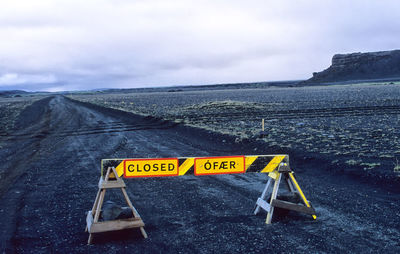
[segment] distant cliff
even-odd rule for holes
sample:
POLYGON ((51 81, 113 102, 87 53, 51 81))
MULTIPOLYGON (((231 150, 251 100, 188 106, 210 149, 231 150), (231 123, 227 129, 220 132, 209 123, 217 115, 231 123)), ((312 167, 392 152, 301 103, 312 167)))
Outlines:
POLYGON ((337 54, 333 56, 331 66, 327 69, 323 71, 313 73, 313 77, 306 81, 306 83, 325 83, 342 81, 357 80, 379 79, 394 78, 400 78, 400 50, 393 50, 391 51, 387 51, 363 53, 337 54))
POLYGON ((28 94, 28 92, 20 90, 7 90, 1 91, 0 89, 0 97, 20 97, 21 95, 28 94))

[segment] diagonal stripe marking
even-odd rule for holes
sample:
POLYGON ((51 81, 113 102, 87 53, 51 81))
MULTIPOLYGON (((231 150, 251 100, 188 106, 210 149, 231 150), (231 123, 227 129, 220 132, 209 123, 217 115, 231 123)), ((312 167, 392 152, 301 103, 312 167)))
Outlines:
POLYGON ((281 162, 285 157, 284 155, 278 155, 280 156, 275 156, 261 172, 261 173, 265 173, 274 171, 276 168, 281 162))
POLYGON ((187 158, 179 168, 178 173, 180 176, 185 174, 194 164, 194 162, 195 158, 187 158))
MULTIPOLYGON (((295 186, 297 189, 300 195, 303 200, 303 201, 307 207, 311 207, 303 192, 297 182, 293 174, 293 172, 290 172, 289 175, 292 181, 295 185, 295 186)), ((317 218, 315 214, 313 215, 312 216, 314 220, 317 218)))
POLYGON ((123 161, 115 168, 118 175, 120 178, 124 173, 124 161, 123 161))
POLYGON ((245 160, 246 172, 247 170, 251 165, 259 156, 245 156, 245 160))

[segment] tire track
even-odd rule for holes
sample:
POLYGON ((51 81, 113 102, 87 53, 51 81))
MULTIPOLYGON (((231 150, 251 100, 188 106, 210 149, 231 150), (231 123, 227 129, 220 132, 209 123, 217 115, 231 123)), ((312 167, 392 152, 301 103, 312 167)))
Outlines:
POLYGON ((177 123, 170 123, 166 122, 155 126, 151 125, 129 125, 117 127, 112 127, 95 128, 97 127, 91 128, 84 128, 76 130, 70 129, 72 130, 58 131, 42 131, 38 133, 33 132, 14 135, 6 134, 0 134, 0 137, 5 137, 4 141, 10 141, 27 139, 38 138, 43 138, 44 136, 51 135, 58 137, 78 136, 87 135, 99 134, 110 133, 129 132, 143 130, 167 129, 174 127, 177 123))
POLYGON ((239 120, 248 119, 249 116, 256 117, 262 117, 267 120, 279 119, 289 119, 331 117, 363 116, 382 115, 382 114, 391 115, 395 115, 400 114, 400 106, 368 106, 364 107, 353 107, 331 108, 310 109, 288 110, 264 110, 260 109, 254 110, 245 110, 241 111, 240 107, 237 108, 237 112, 231 113, 220 113, 224 109, 218 110, 214 108, 215 112, 207 113, 180 115, 176 117, 179 119, 187 118, 192 120, 196 119, 200 120, 233 118, 239 120))

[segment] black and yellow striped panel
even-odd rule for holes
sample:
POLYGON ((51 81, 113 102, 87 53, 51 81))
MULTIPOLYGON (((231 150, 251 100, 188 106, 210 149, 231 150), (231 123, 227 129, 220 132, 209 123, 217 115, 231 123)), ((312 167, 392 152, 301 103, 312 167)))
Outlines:
POLYGON ((194 174, 194 164, 195 158, 178 158, 179 166, 178 174, 181 176, 181 175, 185 175, 185 174, 189 175, 190 174, 194 174))
POLYGON ((278 167, 281 162, 285 162, 288 163, 287 155, 259 155, 255 156, 245 156, 246 160, 246 172, 255 172, 268 173, 273 171, 278 167))
MULTIPOLYGON (((274 171, 278 167, 281 162, 289 163, 289 157, 286 155, 244 155, 245 161, 245 168, 244 172, 249 172, 268 173, 274 171)), ((178 172, 178 176, 185 175, 195 174, 195 159, 198 158, 200 159, 205 157, 179 157, 178 161, 179 167, 178 172)), ((115 167, 118 174, 121 177, 124 173, 124 161, 133 159, 103 159, 101 162, 102 175, 108 167, 115 167)), ((224 155, 219 158, 224 158, 224 155)))
MULTIPOLYGON (((124 159, 102 159, 101 162, 101 174, 103 177, 103 173, 106 172, 106 171, 108 167, 112 167, 116 168, 116 170, 119 176, 123 175, 124 171, 124 159)), ((112 175, 111 177, 113 177, 112 175)))

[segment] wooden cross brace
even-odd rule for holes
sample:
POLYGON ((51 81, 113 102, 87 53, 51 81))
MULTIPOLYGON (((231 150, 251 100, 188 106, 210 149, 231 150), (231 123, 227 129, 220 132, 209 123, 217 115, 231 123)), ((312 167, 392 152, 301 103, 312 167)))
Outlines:
POLYGON ((257 199, 256 206, 254 213, 255 215, 259 212, 261 208, 267 212, 266 224, 270 224, 271 222, 274 210, 274 207, 277 207, 285 209, 304 213, 312 215, 313 219, 316 219, 316 214, 314 209, 306 198, 297 181, 295 178, 293 171, 290 170, 286 163, 281 163, 278 168, 278 169, 268 174, 269 179, 262 193, 260 198, 257 199), (298 204, 285 201, 277 199, 278 190, 282 179, 285 181, 287 187, 290 192, 300 196, 303 204, 298 204), (274 182, 270 200, 269 204, 266 200, 267 195, 268 196, 270 187, 272 186, 272 182, 274 182))
POLYGON ((125 189, 126 187, 125 183, 118 175, 114 167, 108 167, 105 178, 100 177, 99 184, 99 189, 97 193, 96 198, 92 210, 88 212, 87 219, 87 225, 85 231, 89 232, 88 244, 91 244, 93 237, 93 233, 97 233, 104 232, 120 230, 131 228, 137 228, 139 227, 144 238, 147 238, 147 234, 144 229, 144 224, 140 216, 130 200, 125 189), (106 192, 107 189, 114 189, 116 188, 120 188, 127 203, 132 212, 133 217, 132 218, 107 221, 99 221, 101 210, 106 192))

